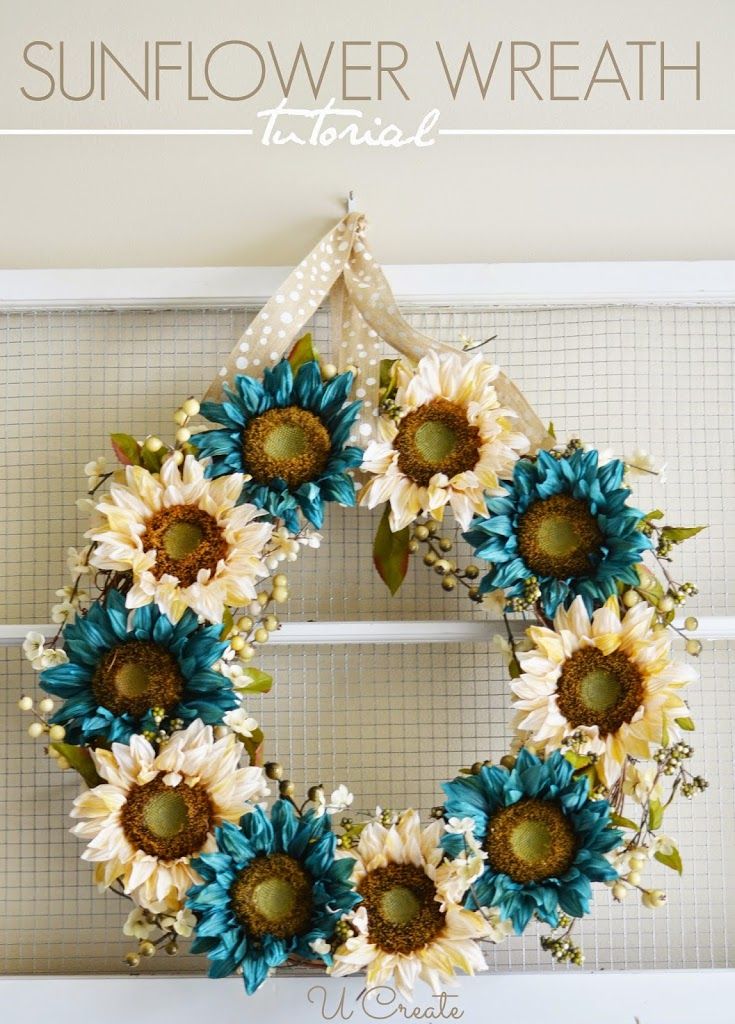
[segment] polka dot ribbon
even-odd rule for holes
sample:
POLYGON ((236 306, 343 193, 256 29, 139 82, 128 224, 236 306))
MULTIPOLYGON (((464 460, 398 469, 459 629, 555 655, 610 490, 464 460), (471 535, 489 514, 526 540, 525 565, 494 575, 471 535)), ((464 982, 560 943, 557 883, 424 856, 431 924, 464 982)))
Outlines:
MULTIPOLYGON (((431 338, 413 329, 399 311, 388 281, 365 243, 366 217, 359 213, 348 213, 319 242, 254 318, 240 338, 205 395, 205 399, 216 400, 222 396, 222 385, 241 373, 260 375, 264 365, 274 364, 286 354, 328 295, 330 300, 334 360, 340 370, 351 364, 359 369, 357 397, 366 399, 366 387, 374 389, 373 399, 377 398, 380 352, 383 342, 414 364, 428 351, 457 352, 456 347, 431 338)), ((530 439, 532 449, 551 447, 553 441, 537 415, 518 388, 501 372, 494 383, 501 404, 513 410, 518 415, 518 428, 530 439)), ((367 416, 359 430, 366 440, 373 431, 367 416)), ((365 399, 366 412, 377 414, 377 400, 365 399)))

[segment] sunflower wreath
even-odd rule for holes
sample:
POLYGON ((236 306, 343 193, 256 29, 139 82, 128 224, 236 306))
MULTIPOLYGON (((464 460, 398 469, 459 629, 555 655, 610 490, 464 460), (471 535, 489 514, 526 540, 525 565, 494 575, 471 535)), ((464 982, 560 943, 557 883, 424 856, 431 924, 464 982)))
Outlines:
POLYGON ((22 646, 47 697, 19 699, 60 769, 76 769, 86 785, 70 809, 96 884, 133 902, 122 931, 138 943, 124 958, 132 969, 161 949, 174 955, 183 936, 208 958, 211 977, 240 973, 251 994, 283 963, 312 964, 337 977, 366 970, 368 986, 391 983, 408 999, 420 979, 438 993, 457 974, 485 969, 483 947, 541 922, 541 944, 556 960, 581 964, 585 957, 573 940, 574 923, 590 912, 593 883, 603 883, 617 902, 634 893, 652 910, 666 899, 643 878, 651 859, 681 873, 678 847, 662 830, 666 810, 678 794, 688 798, 707 785, 686 766, 693 750, 683 737, 694 728, 682 691, 697 675, 672 657, 672 634, 681 632, 693 657, 702 646, 674 623, 675 611, 697 589, 672 577, 672 549, 701 529, 667 526, 659 509, 645 514, 629 504, 631 477, 660 472, 643 451, 623 460, 604 456, 576 440, 562 445, 538 421, 518 390, 485 357, 423 340, 402 320, 364 241, 364 220, 351 214, 329 234, 251 325, 203 403, 189 397, 175 413, 175 441, 112 434, 113 464, 103 456, 85 466, 89 494, 77 503, 90 520, 83 549, 68 549, 72 583, 56 593, 54 640, 32 632, 22 646), (263 761, 264 735, 247 710, 251 694, 267 692, 272 679, 253 664, 259 649, 279 626, 276 609, 289 598, 284 565, 321 544, 326 505, 384 507, 374 545, 375 568, 395 593, 417 551, 447 592, 464 586, 471 601, 501 616, 516 726, 509 751, 497 764, 482 759, 443 784, 444 800, 424 823, 414 809, 356 814, 345 784, 328 795, 320 784, 299 798, 280 764, 263 761), (293 339, 329 289, 344 363, 362 347, 349 338, 385 339, 400 355, 380 362, 375 378, 321 360, 308 335, 293 339), (448 510, 459 525, 474 559, 460 569, 441 525, 448 510), (254 374, 260 358, 249 359, 260 330, 273 364, 254 374))

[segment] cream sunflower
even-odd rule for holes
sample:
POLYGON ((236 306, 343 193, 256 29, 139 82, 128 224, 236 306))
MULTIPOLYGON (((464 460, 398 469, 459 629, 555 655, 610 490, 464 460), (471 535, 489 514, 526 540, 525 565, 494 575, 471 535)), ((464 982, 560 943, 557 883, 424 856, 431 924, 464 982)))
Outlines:
POLYGON ((263 557, 274 528, 269 523, 253 521, 264 513, 250 504, 236 505, 243 486, 243 475, 235 473, 212 480, 204 478, 205 467, 189 454, 179 469, 172 456, 165 461, 158 476, 138 466, 127 466, 125 484, 113 483, 107 496, 96 506, 104 521, 86 534, 95 544, 89 563, 100 569, 132 573, 132 585, 126 596, 126 607, 136 608, 154 602, 175 624, 189 607, 211 622, 222 622, 225 605, 240 606, 256 598, 256 580, 269 575, 263 557))
POLYGON ((135 902, 146 908, 179 907, 192 884, 201 880, 189 863, 194 856, 216 850, 214 829, 226 821, 235 823, 268 793, 261 767, 239 767, 244 748, 231 733, 215 742, 211 727, 196 719, 186 730, 175 733, 158 754, 142 736, 134 735, 128 745, 113 743, 111 751, 100 749, 91 752, 98 773, 104 782, 76 797, 70 816, 81 819, 70 831, 89 842, 81 858, 95 863, 95 880, 102 890, 119 880, 135 902))
POLYGON ((361 469, 373 475, 361 491, 360 503, 372 508, 389 500, 391 530, 399 531, 424 513, 441 520, 447 502, 464 530, 468 528, 473 515, 487 515, 485 495, 504 495, 500 480, 511 475, 515 461, 530 448, 527 437, 513 430, 510 421, 516 414, 500 406, 493 383, 500 370, 479 355, 467 360, 457 353, 439 354, 432 351, 422 358, 413 371, 399 364, 399 380, 394 402, 399 409, 398 419, 379 418, 380 441, 373 441, 366 450, 361 469))
POLYGON ((458 969, 470 975, 487 967, 476 940, 487 938, 496 940, 507 933, 495 918, 462 908, 461 903, 473 880, 483 873, 482 855, 475 856, 469 868, 466 860, 448 861, 440 844, 444 825, 438 820, 422 830, 418 813, 409 809, 389 828, 374 820, 362 830, 358 845, 347 854, 357 860, 352 875, 363 903, 347 917, 356 933, 337 949, 329 973, 339 977, 367 969, 367 987, 391 983, 409 1000, 417 978, 425 981, 437 994, 458 969))
POLYGON ((527 630, 535 649, 517 654, 523 674, 511 684, 519 714, 516 724, 535 749, 550 752, 561 747, 564 737, 576 731, 584 737, 582 752, 599 755, 598 772, 608 787, 620 777, 627 756, 646 759, 652 756, 652 747, 681 735, 675 719, 689 714, 678 691, 698 677, 694 669, 671 660, 671 642, 668 632, 653 633, 654 610, 645 602, 632 607, 621 620, 617 598, 611 598, 589 618, 582 596, 575 599, 568 610, 558 609, 552 629, 534 626, 527 630))

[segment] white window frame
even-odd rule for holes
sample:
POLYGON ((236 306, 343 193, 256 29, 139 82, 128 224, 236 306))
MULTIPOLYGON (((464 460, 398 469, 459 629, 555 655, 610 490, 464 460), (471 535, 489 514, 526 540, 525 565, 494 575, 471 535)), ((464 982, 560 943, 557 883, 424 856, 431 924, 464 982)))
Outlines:
MULTIPOLYGON (((401 306, 481 308, 572 307, 610 305, 735 305, 735 260, 731 261, 404 265, 384 268, 401 306)), ((494 1020, 568 1022, 571 1006, 584 1005, 597 1024, 690 1024, 694 1020, 730 1024, 735 996, 735 969, 699 971, 575 972, 497 974, 461 982, 458 1002, 468 1024, 486 1021, 490 999, 494 1020)), ((100 1017, 102 1006, 106 1024, 128 1022, 132 1008, 139 1024, 166 1019, 173 1012, 178 1024, 199 1024, 215 1000, 220 1020, 239 1020, 254 1011, 265 1024, 282 1024, 300 1014, 306 1024, 325 1019, 307 997, 308 989, 324 980, 280 976, 251 1002, 246 1002, 238 980, 219 982, 216 991, 205 978, 141 978, 132 989, 128 978, 41 978, 37 976, 0 979, 0 1004, 10 1020, 46 1021, 52 1005, 56 1024, 100 1017)), ((42 270, 0 270, 0 311, 87 309, 153 309, 259 305, 274 292, 291 271, 283 267, 46 269, 42 270)), ((493 622, 288 622, 271 640, 285 644, 476 642, 491 637, 498 629, 493 622)), ((708 639, 735 639, 735 617, 700 617, 699 636, 708 639)), ((30 628, 52 636, 56 627, 46 624, 0 625, 0 644, 19 644, 30 628)), ((354 1024, 370 1020, 348 1000, 354 1024)), ((351 980, 346 985, 353 1002, 363 982, 351 980)), ((423 1006, 432 1004, 422 991, 417 997, 423 1006)), ((337 992, 341 983, 335 980, 327 984, 337 992)))

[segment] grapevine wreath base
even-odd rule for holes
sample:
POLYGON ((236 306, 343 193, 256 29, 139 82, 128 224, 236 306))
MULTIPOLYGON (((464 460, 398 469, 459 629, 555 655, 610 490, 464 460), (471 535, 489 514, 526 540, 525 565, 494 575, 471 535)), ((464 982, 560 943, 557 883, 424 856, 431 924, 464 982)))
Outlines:
MULTIPOLYGON (((29 634, 23 646, 46 696, 19 700, 60 768, 77 770, 85 785, 70 811, 97 885, 133 903, 122 930, 137 944, 125 957, 131 968, 161 949, 174 955, 182 937, 207 958, 213 978, 241 972, 247 993, 254 993, 281 963, 310 963, 337 977, 365 970, 368 985, 391 983, 409 999, 419 978, 439 992, 456 974, 484 970, 483 945, 542 924, 541 944, 558 961, 584 962, 572 935, 576 921, 590 911, 594 883, 617 902, 632 894, 653 911, 666 897, 645 882, 651 859, 682 872, 677 844, 661 830, 674 797, 690 797, 707 784, 689 771, 691 718, 682 692, 697 674, 672 656, 675 611, 696 588, 671 576, 671 551, 699 530, 668 525, 659 509, 645 514, 629 504, 629 479, 657 471, 647 454, 608 459, 576 441, 561 445, 542 425, 516 387, 480 352, 443 345, 417 334, 398 313, 388 285, 365 245, 363 217, 351 213, 321 241, 249 326, 202 404, 190 397, 175 413, 175 443, 113 433, 114 464, 103 457, 87 465, 88 496, 77 503, 90 522, 82 549, 68 549, 72 579, 51 611, 58 635, 29 634), (465 587, 470 600, 503 618, 515 736, 499 764, 483 758, 442 785, 444 797, 424 824, 415 810, 356 813, 347 786, 298 794, 279 763, 263 763, 264 734, 248 712, 249 695, 268 691, 272 679, 254 665, 260 648, 279 625, 275 609, 289 598, 284 565, 320 544, 326 504, 384 508, 374 545, 374 566, 394 594, 418 552, 446 591, 465 587), (335 364, 320 359, 303 327, 329 291, 335 364), (460 569, 441 524, 448 513, 459 523, 474 560, 460 569), (381 340, 395 349, 395 358, 378 360, 381 340)), ((687 654, 698 655, 701 644, 685 637, 687 654)))

